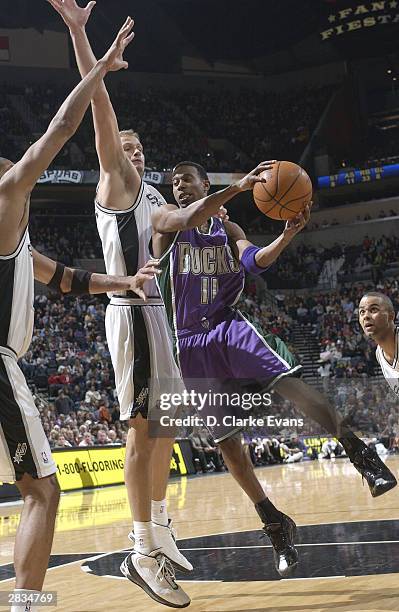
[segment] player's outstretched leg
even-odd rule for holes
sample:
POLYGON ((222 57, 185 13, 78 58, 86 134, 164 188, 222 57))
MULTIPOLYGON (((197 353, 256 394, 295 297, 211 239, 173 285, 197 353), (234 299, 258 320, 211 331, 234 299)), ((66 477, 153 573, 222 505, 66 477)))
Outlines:
MULTIPOLYGON (((190 602, 190 598, 176 582, 172 564, 162 552, 158 545, 151 520, 152 469, 156 439, 150 437, 148 431, 148 421, 139 414, 129 422, 130 426, 126 447, 125 466, 125 479, 134 521, 135 544, 133 550, 125 559, 120 568, 123 575, 141 588, 156 601, 169 607, 180 608, 188 606, 190 602)), ((171 464, 168 460, 168 469, 171 464)))
POLYGON ((352 464, 367 482, 372 496, 377 497, 389 491, 397 485, 397 480, 390 470, 381 460, 376 451, 371 449, 351 431, 342 425, 337 413, 330 404, 327 398, 316 390, 299 379, 286 377, 278 381, 274 387, 275 391, 284 398, 292 401, 307 415, 322 426, 326 431, 337 437, 344 448, 352 464))
MULTIPOLYGON (((158 438, 155 443, 153 454, 151 518, 154 537, 157 546, 161 551, 172 563, 176 570, 186 573, 190 572, 194 569, 192 565, 188 560, 178 549, 176 541, 177 535, 171 520, 168 515, 166 500, 166 491, 170 473, 170 463, 174 438, 158 438)), ((134 531, 131 531, 128 536, 134 545, 135 541, 134 531)))
POLYGON ((236 435, 220 442, 220 446, 224 460, 231 474, 252 501, 258 514, 262 521, 265 534, 270 538, 272 544, 276 571, 283 577, 287 577, 293 574, 298 564, 298 553, 294 544, 296 532, 296 526, 294 521, 275 507, 271 501, 266 497, 263 489, 255 474, 253 466, 249 456, 241 442, 241 436, 236 435))

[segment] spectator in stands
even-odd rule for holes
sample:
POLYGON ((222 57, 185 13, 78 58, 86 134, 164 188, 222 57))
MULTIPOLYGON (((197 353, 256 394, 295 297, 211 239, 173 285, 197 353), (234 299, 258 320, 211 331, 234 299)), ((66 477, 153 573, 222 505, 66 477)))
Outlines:
POLYGON ((281 443, 281 448, 285 454, 284 463, 290 463, 299 462, 306 456, 307 450, 305 445, 300 441, 298 437, 293 437, 289 440, 281 443))
POLYGON ((73 401, 71 399, 68 395, 64 393, 63 389, 58 390, 58 396, 55 402, 55 406, 57 410, 58 414, 62 414, 66 415, 73 411, 74 407, 73 401))
POLYGON ((99 430, 97 434, 96 446, 97 445, 102 446, 110 443, 110 441, 108 438, 107 433, 103 430, 99 430))
POLYGON ((61 434, 60 434, 55 444, 55 448, 70 448, 73 446, 65 437, 65 435, 61 434))
POLYGON ((329 383, 331 372, 331 365, 330 361, 325 361, 318 367, 317 372, 322 380, 323 388, 324 392, 327 392, 329 388, 329 383))
POLYGON ((217 471, 223 471, 223 466, 221 456, 218 448, 212 444, 209 443, 209 434, 206 428, 199 429, 194 427, 194 431, 190 434, 189 438, 192 446, 194 457, 198 459, 203 473, 205 473, 213 468, 217 471))
POLYGON ((93 438, 90 432, 88 431, 87 431, 83 434, 83 438, 80 442, 78 447, 82 447, 93 446, 94 444, 93 438))

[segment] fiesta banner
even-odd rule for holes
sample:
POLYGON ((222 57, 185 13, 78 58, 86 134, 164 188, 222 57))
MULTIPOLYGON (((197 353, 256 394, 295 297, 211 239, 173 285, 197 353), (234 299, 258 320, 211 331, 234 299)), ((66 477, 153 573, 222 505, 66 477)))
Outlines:
POLYGON ((399 4, 398 0, 380 0, 370 2, 356 3, 350 6, 331 12, 327 19, 328 27, 319 33, 323 42, 338 37, 355 31, 364 30, 368 30, 383 25, 399 24, 399 4))

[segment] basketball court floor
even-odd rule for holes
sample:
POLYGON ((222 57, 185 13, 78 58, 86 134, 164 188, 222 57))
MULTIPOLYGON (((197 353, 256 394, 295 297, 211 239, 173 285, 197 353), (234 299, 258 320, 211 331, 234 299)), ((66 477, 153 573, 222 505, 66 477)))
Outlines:
MULTIPOLYGON (((258 518, 252 505, 227 473, 172 481, 168 491, 169 510, 178 532, 179 545, 196 568, 191 575, 176 574, 192 600, 190 610, 197 612, 327 612, 331 610, 342 612, 372 612, 399 611, 399 488, 377 499, 372 499, 367 487, 346 459, 333 461, 311 462, 257 469, 257 473, 272 501, 295 519, 299 527, 298 542, 300 564, 294 578, 281 580, 273 567, 271 547, 267 538, 262 538, 258 518)), ((128 499, 123 485, 91 491, 65 494, 61 497, 50 569, 47 574, 45 589, 58 593, 58 606, 42 608, 51 612, 156 612, 166 608, 155 603, 138 588, 120 575, 119 565, 129 547, 127 536, 130 526, 128 499)), ((12 549, 21 506, 17 503, 0 507, 0 591, 13 589, 12 549)), ((399 473, 399 457, 391 457, 387 462, 395 474, 399 473)))

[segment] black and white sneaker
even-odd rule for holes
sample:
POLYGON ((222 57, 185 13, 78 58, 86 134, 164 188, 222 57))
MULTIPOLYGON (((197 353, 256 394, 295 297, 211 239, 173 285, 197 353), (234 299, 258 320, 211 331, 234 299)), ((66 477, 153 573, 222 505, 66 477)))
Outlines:
POLYGON ((359 473, 364 477, 368 484, 372 496, 377 497, 387 492, 392 489, 397 485, 397 481, 395 477, 389 469, 380 458, 375 450, 365 447, 355 453, 350 458, 351 462, 359 473))
MULTIPOLYGON (((168 526, 164 526, 154 523, 152 525, 155 541, 155 543, 160 550, 159 551, 167 557, 172 563, 176 570, 186 573, 193 571, 193 566, 183 554, 178 549, 176 541, 176 532, 172 525, 172 520, 169 519, 168 526)), ((134 532, 132 530, 127 536, 134 546, 135 540, 134 532)))
POLYGON ((133 550, 125 559, 120 566, 121 573, 132 582, 141 588, 153 599, 159 603, 174 608, 183 608, 188 606, 191 601, 189 597, 175 581, 175 576, 173 567, 170 562, 160 551, 160 549, 156 549, 148 555, 142 554, 133 550))
POLYGON ((282 513, 281 516, 281 522, 275 523, 265 524, 263 529, 265 534, 268 536, 272 543, 275 566, 278 573, 285 578, 293 574, 297 567, 298 563, 298 553, 295 547, 294 542, 296 534, 296 523, 289 517, 282 513))

